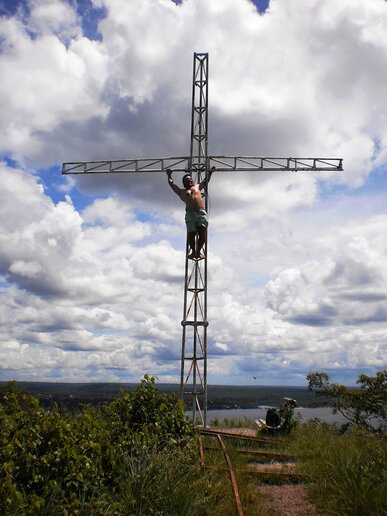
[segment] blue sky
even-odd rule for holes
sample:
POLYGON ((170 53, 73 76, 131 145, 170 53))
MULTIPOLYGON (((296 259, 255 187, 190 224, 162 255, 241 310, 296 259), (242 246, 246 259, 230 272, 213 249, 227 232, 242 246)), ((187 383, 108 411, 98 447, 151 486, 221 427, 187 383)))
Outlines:
POLYGON ((3 115, 0 124, 0 296, 0 379, 68 381, 137 381, 147 372, 167 382, 179 382, 185 238, 184 207, 169 189, 163 174, 72 178, 60 175, 62 161, 186 155, 189 151, 192 63, 193 51, 208 51, 210 58, 209 109, 209 154, 343 157, 343 173, 251 174, 217 173, 212 178, 209 243, 209 383, 231 384, 304 385, 307 372, 324 369, 336 380, 352 385, 360 373, 386 368, 387 268, 385 257, 387 133, 385 87, 387 71, 386 3, 382 0, 344 0, 340 2, 219 0, 83 0, 76 1, 42 0, 5 1, 0 5, 0 99, 3 115))

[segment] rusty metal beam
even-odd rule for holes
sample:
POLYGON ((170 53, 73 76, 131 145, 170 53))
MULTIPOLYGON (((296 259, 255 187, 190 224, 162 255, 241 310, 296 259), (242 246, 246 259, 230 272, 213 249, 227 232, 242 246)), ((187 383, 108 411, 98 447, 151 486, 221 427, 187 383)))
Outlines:
POLYGON ((229 471, 230 477, 231 480, 237 507, 238 514, 239 516, 243 516, 243 513, 241 504, 235 476, 232 466, 231 461, 228 455, 227 451, 221 438, 219 434, 217 434, 217 438, 224 455, 226 460, 229 471))

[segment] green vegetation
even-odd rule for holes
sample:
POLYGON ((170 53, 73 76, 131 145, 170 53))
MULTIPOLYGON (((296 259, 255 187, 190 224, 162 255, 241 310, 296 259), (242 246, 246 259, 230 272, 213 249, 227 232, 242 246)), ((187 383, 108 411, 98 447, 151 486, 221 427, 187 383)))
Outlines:
MULTIPOLYGON (((235 503, 223 457, 212 437, 203 437, 206 465, 215 469, 202 470, 199 461, 197 433, 187 419, 182 406, 173 395, 162 393, 157 389, 154 378, 146 376, 132 392, 123 392, 111 402, 94 406, 86 405, 71 412, 55 405, 49 410, 43 409, 36 398, 10 383, 0 390, 0 513, 6 515, 64 515, 68 514, 99 515, 202 515, 235 514, 235 503)), ((328 396, 338 409, 355 411, 356 417, 347 431, 316 421, 310 424, 291 424, 291 434, 273 435, 267 445, 299 457, 299 472, 307 479, 310 496, 328 515, 387 515, 386 473, 387 449, 381 426, 370 425, 368 418, 377 413, 379 422, 385 413, 385 376, 379 373, 374 377, 359 376, 361 388, 353 393, 331 383, 325 372, 307 376, 311 386, 321 395, 328 396)), ((237 453, 235 449, 254 445, 229 438, 225 442, 236 474, 244 515, 260 515, 260 502, 265 498, 257 491, 258 479, 246 473, 249 459, 237 453)), ((227 420, 222 426, 235 427, 252 426, 249 420, 227 420)))
POLYGON ((194 432, 181 407, 174 399, 158 392, 152 378, 146 377, 133 393, 124 393, 112 403, 98 408, 86 406, 77 415, 54 408, 49 414, 41 408, 35 398, 18 390, 12 383, 0 392, 0 418, 2 422, 0 433, 0 459, 3 466, 0 473, 0 514, 136 514, 186 514, 195 506, 200 507, 207 499, 199 494, 204 488, 187 491, 187 482, 201 484, 206 482, 196 464, 196 450, 193 445, 194 432))
POLYGON ((387 370, 377 372, 375 376, 359 375, 357 382, 361 388, 357 390, 330 382, 327 374, 323 372, 310 373, 307 377, 310 389, 315 389, 316 395, 328 398, 334 410, 341 412, 348 420, 348 424, 340 429, 324 424, 301 425, 292 433, 293 447, 303 459, 302 471, 310 480, 310 492, 316 502, 331 514, 370 516, 387 514, 387 485, 386 480, 387 446, 385 437, 387 408, 387 370))
MULTIPOLYGON (((0 513, 7 515, 47 515, 51 516, 69 514, 100 515, 205 515, 233 514, 235 504, 230 486, 223 471, 202 471, 198 459, 197 433, 187 419, 182 406, 174 397, 159 392, 155 385, 155 378, 146 377, 133 392, 123 393, 111 403, 96 407, 85 406, 76 413, 55 407, 50 411, 45 411, 33 396, 24 392, 11 383, 0 390, 0 459, 3 466, 0 472, 0 513)), ((248 510, 245 514, 255 514, 247 507, 254 506, 256 494, 247 480, 241 490, 241 497, 248 510)))
POLYGON ((242 428, 256 429, 255 423, 246 417, 242 418, 238 418, 232 417, 230 418, 224 418, 221 422, 218 418, 214 418, 211 423, 211 427, 219 429, 242 428))
POLYGON ((303 459, 298 470, 308 479, 308 491, 312 499, 326 514, 339 515, 368 516, 383 515, 387 514, 387 491, 386 476, 387 448, 386 441, 375 434, 370 434, 358 427, 354 427, 344 434, 332 426, 325 424, 299 425, 293 432, 289 441, 289 449, 303 459))
POLYGON ((370 431, 376 431, 382 434, 387 430, 387 370, 382 370, 377 372, 374 377, 363 374, 359 375, 357 382, 361 388, 356 390, 348 388, 342 385, 331 383, 327 374, 323 372, 315 372, 307 375, 310 390, 315 390, 316 396, 322 396, 328 399, 335 412, 340 412, 348 421, 350 425, 356 425, 370 431))
MULTIPOLYGON (((210 470, 206 469, 204 473, 210 477, 209 485, 218 494, 214 500, 216 505, 211 508, 211 512, 214 516, 225 515, 232 515, 237 514, 236 509, 236 503, 228 470, 224 455, 219 445, 216 437, 202 436, 202 442, 204 449, 204 460, 206 467, 214 468, 210 470)), ((223 437, 223 441, 230 459, 235 476, 239 495, 243 511, 244 516, 269 516, 267 512, 261 513, 259 509, 260 504, 267 499, 266 495, 259 492, 255 478, 246 473, 248 466, 248 458, 238 453, 236 449, 241 447, 245 448, 249 448, 249 443, 235 439, 228 439, 223 437)), ((196 516, 201 516, 201 513, 192 513, 196 516)))
MULTIPOLYGON (((327 373, 311 373, 308 377, 310 386, 317 395, 328 398, 333 407, 345 415, 351 424, 341 428, 317 421, 305 425, 292 420, 290 435, 279 434, 278 446, 282 451, 296 455, 299 459, 298 472, 306 478, 309 496, 325 514, 340 516, 364 516, 387 515, 387 482, 386 475, 387 453, 387 445, 385 433, 387 396, 386 387, 387 371, 378 371, 374 377, 363 375, 359 376, 360 389, 356 390, 330 383, 327 373)), ((247 422, 230 420, 223 423, 222 427, 248 426, 247 422)), ((274 444, 276 435, 272 434, 271 439, 274 444)), ((266 435, 264 430, 260 435, 266 435)))

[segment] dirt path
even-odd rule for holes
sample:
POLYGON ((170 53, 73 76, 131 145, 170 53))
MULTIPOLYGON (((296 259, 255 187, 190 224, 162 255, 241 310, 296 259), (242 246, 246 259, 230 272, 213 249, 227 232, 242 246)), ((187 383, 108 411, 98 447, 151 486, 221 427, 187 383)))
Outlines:
MULTIPOLYGON (((325 513, 321 511, 308 499, 304 483, 295 475, 296 471, 296 462, 293 460, 276 460, 273 455, 273 459, 268 461, 254 462, 249 462, 249 469, 262 473, 256 485, 258 491, 267 495, 267 499, 260 504, 257 508, 260 515, 297 516, 325 516, 325 513), (269 474, 281 473, 286 475, 277 482, 273 482, 273 476, 269 474), (289 483, 289 476, 292 477, 293 482, 289 483)), ((220 434, 226 434, 231 433, 247 437, 257 437, 257 431, 252 429, 240 428, 235 428, 226 430, 218 429, 215 431, 220 434)), ((260 448, 258 442, 256 447, 260 448)))
MULTIPOLYGON (((324 516, 325 513, 322 512, 308 499, 305 486, 302 482, 296 483, 283 483, 275 484, 271 483, 265 484, 262 478, 262 482, 256 486, 259 491, 268 495, 268 500, 259 508, 269 514, 276 514, 283 516, 324 516)), ((286 473, 295 473, 296 467, 296 462, 284 462, 272 461, 270 462, 250 463, 250 468, 265 473, 274 472, 276 471, 286 473)), ((228 430, 241 435, 255 437, 257 434, 256 430, 250 429, 236 429, 228 430)))
POLYGON ((267 511, 268 514, 277 514, 283 516, 323 516, 323 513, 318 511, 315 505, 308 500, 306 494, 304 484, 284 484, 282 485, 259 485, 257 489, 271 497, 261 507, 263 511, 267 511))

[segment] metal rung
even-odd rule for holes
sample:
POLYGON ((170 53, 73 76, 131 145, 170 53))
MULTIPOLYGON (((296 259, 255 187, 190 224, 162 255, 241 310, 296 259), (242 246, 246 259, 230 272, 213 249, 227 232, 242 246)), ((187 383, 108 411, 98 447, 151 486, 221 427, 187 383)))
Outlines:
POLYGON ((197 357, 191 356, 185 356, 184 359, 187 360, 203 360, 204 358, 204 356, 195 356, 197 357))
POLYGON ((207 322, 209 321, 182 321, 181 324, 183 326, 200 326, 207 327, 209 323, 207 322))
POLYGON ((183 394, 190 395, 201 395, 205 393, 202 391, 198 392, 186 392, 183 394))

